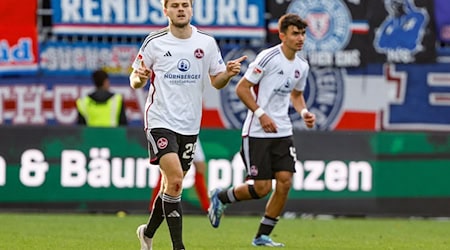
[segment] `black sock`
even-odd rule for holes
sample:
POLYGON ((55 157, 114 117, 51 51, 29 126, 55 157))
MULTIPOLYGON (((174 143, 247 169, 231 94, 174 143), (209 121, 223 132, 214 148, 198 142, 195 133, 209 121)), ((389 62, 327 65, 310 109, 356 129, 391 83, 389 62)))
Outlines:
POLYGON ((218 193, 218 197, 220 201, 224 204, 233 203, 239 201, 235 196, 234 192, 234 188, 232 187, 226 190, 222 190, 222 191, 218 193))
POLYGON ((144 233, 144 235, 150 238, 153 238, 154 234, 161 224, 163 222, 164 218, 162 203, 162 200, 160 195, 158 195, 154 203, 154 207, 151 213, 147 227, 144 233))
POLYGON ((179 250, 184 249, 184 246, 182 238, 182 214, 181 199, 181 195, 176 197, 171 196, 164 193, 162 198, 163 202, 163 208, 169 230, 171 236, 173 248, 175 250, 179 250))
POLYGON ((271 233, 278 221, 279 220, 275 218, 271 218, 267 216, 263 216, 265 217, 262 217, 259 228, 257 233, 256 238, 260 237, 262 235, 270 235, 271 233))

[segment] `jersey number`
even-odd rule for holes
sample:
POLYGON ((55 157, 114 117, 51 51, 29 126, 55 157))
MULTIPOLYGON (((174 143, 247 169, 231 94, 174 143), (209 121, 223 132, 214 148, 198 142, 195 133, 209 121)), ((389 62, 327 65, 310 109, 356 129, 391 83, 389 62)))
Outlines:
POLYGON ((185 144, 185 150, 182 155, 182 158, 187 160, 192 159, 193 159, 194 155, 194 153, 196 145, 195 143, 187 143, 189 144, 185 144))

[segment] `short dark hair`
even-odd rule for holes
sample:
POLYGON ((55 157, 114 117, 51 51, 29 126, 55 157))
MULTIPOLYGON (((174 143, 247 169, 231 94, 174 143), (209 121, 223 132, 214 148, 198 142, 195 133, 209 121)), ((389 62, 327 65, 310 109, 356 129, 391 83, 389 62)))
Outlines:
MULTIPOLYGON (((161 0, 161 3, 164 8, 168 8, 167 7, 168 0, 161 0)), ((191 6, 193 5, 194 0, 190 0, 191 6)))
POLYGON ((108 79, 108 75, 104 70, 100 69, 98 69, 92 73, 92 79, 96 87, 98 88, 103 86, 105 80, 108 79))
POLYGON ((299 29, 305 29, 308 25, 306 21, 302 19, 299 15, 291 13, 288 13, 280 17, 278 24, 279 32, 281 33, 285 33, 288 29, 288 27, 292 25, 298 28, 299 29))

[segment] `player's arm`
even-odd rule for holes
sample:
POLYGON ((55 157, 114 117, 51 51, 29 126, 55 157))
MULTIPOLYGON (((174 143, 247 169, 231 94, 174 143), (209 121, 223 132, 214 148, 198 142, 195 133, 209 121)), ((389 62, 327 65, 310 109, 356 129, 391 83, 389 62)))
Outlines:
POLYGON ((130 86, 134 89, 141 88, 145 86, 151 74, 151 71, 147 69, 143 61, 141 61, 139 68, 133 70, 130 75, 129 78, 130 82, 130 86))
POLYGON ((228 61, 226 66, 226 70, 214 76, 210 76, 211 78, 211 83, 213 87, 217 89, 221 89, 226 86, 231 79, 233 77, 240 73, 241 63, 243 61, 247 58, 247 56, 243 56, 239 58, 234 60, 228 61))
POLYGON ((236 86, 235 90, 237 95, 244 104, 249 110, 253 112, 260 107, 257 104, 253 95, 251 89, 254 85, 254 84, 244 77, 242 77, 236 86))
POLYGON ((233 76, 229 76, 225 70, 224 72, 222 72, 217 75, 213 76, 211 75, 210 77, 212 86, 217 89, 221 89, 227 85, 233 76))
POLYGON ((291 92, 291 101, 295 109, 302 117, 305 123, 308 128, 312 128, 314 126, 315 122, 315 115, 312 113, 308 111, 305 100, 304 101, 303 91, 299 91, 295 89, 291 92))
POLYGON ((249 110, 250 109, 258 119, 264 131, 268 133, 273 133, 277 132, 277 127, 275 123, 265 112, 262 108, 258 106, 252 93, 251 88, 255 85, 244 77, 241 78, 236 87, 236 94, 249 110))

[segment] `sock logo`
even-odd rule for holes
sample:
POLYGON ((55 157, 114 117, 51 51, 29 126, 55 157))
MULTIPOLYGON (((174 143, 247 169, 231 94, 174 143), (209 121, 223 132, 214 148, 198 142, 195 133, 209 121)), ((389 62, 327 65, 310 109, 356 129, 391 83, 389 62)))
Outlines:
POLYGON ((174 210, 166 216, 169 218, 172 217, 180 217, 180 213, 179 215, 178 211, 174 210))

